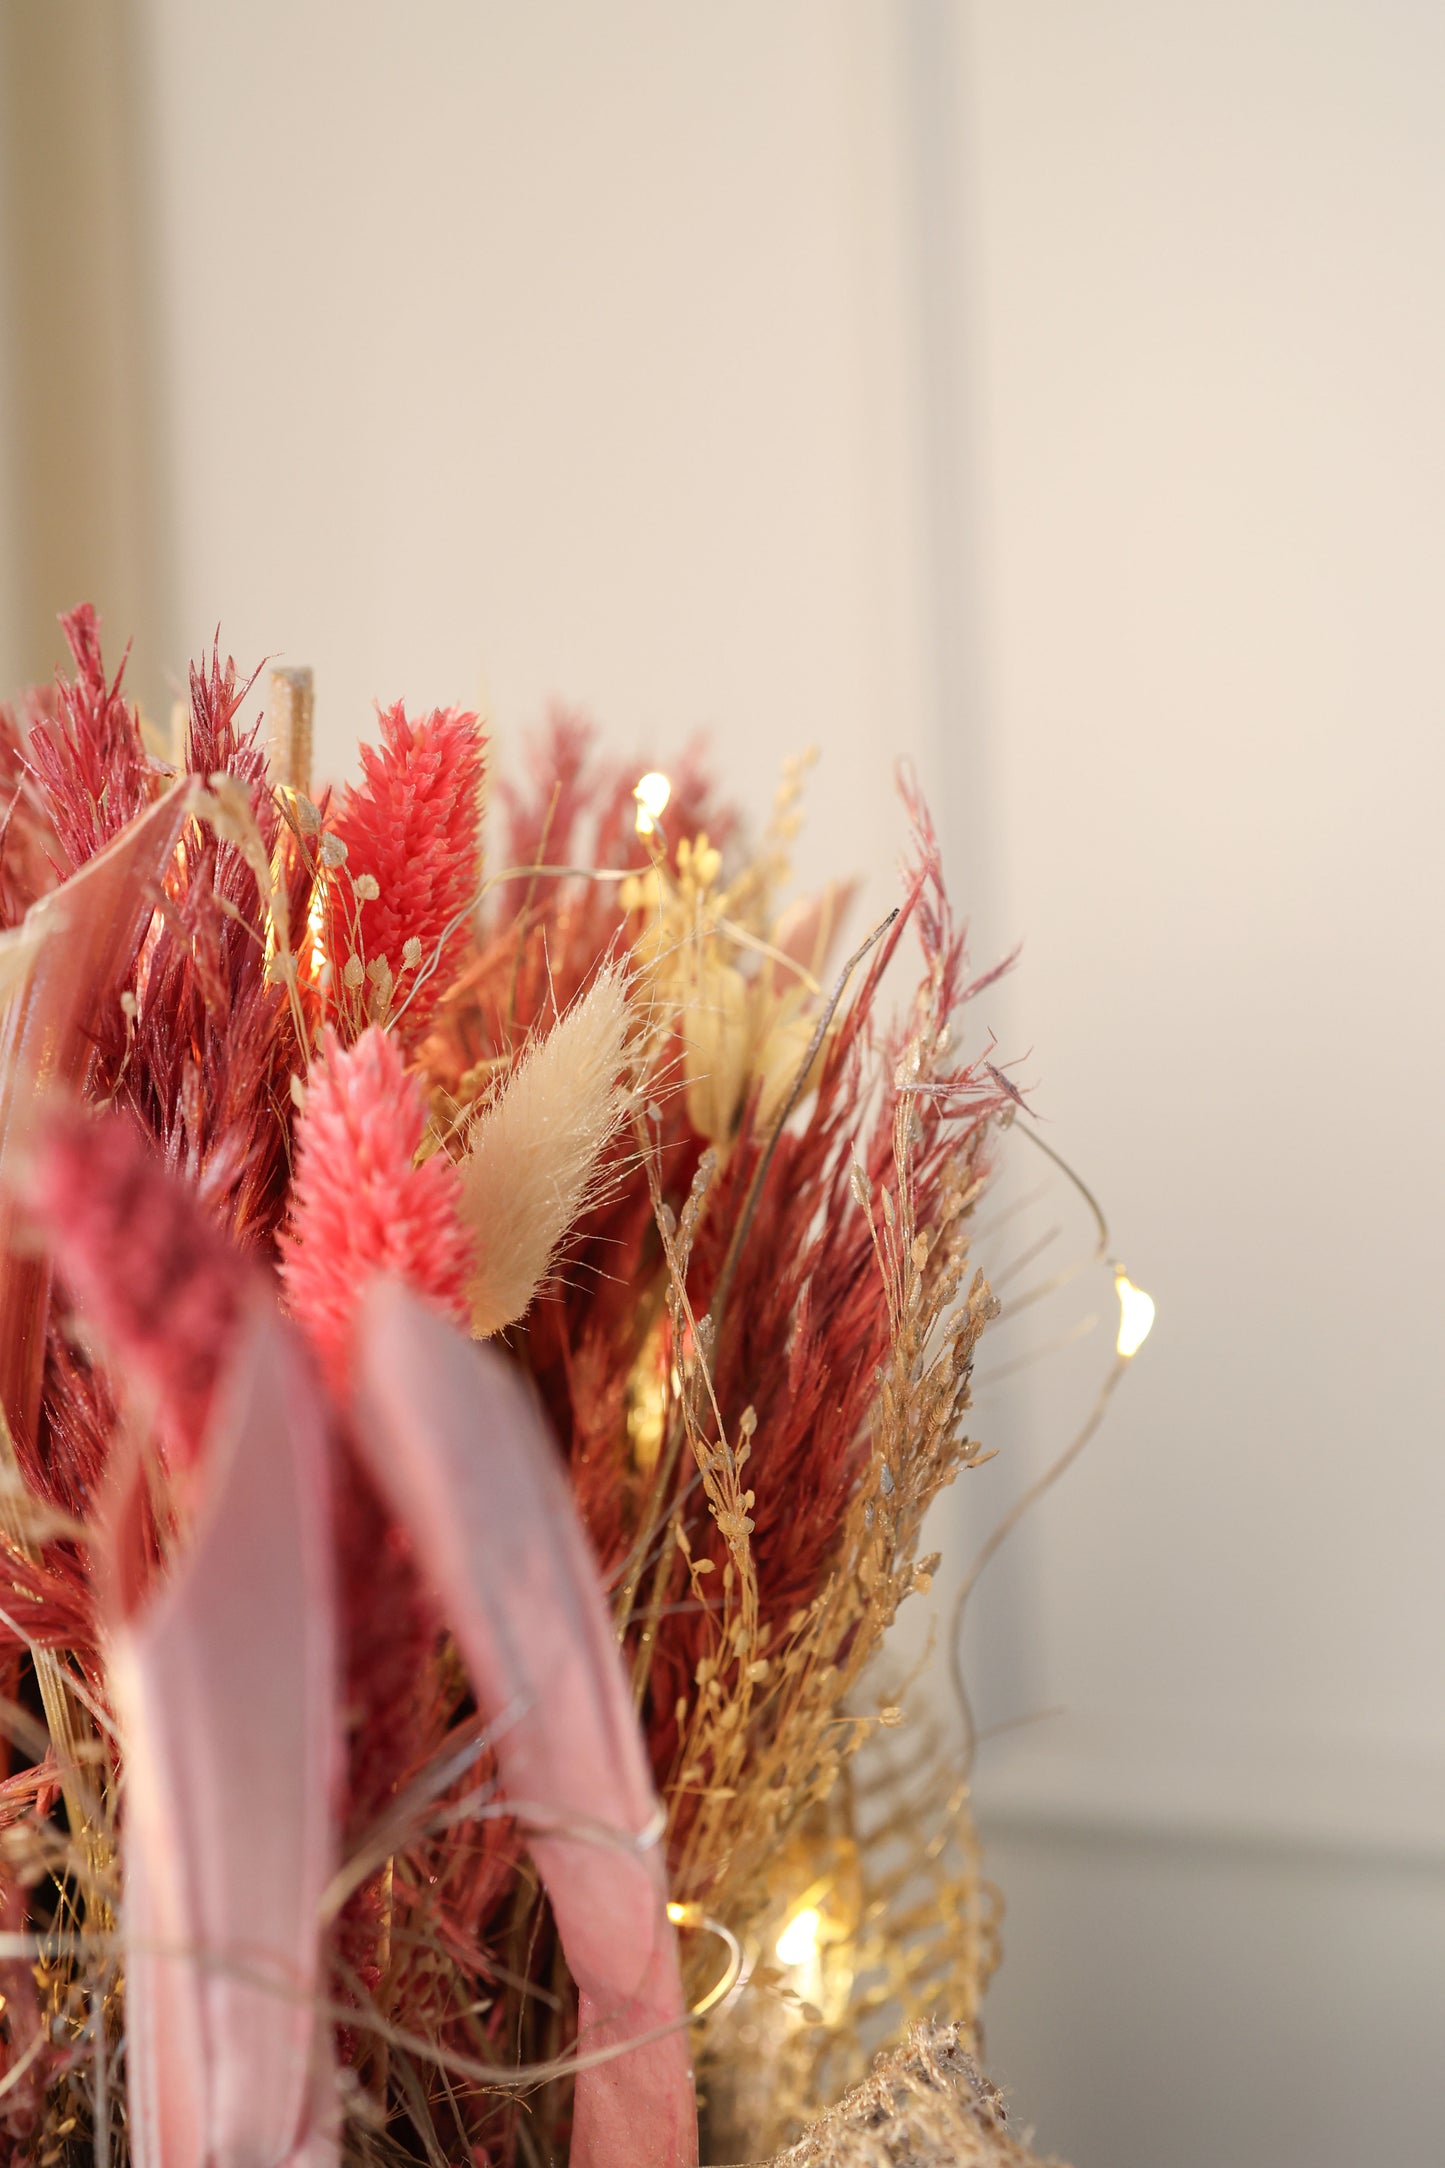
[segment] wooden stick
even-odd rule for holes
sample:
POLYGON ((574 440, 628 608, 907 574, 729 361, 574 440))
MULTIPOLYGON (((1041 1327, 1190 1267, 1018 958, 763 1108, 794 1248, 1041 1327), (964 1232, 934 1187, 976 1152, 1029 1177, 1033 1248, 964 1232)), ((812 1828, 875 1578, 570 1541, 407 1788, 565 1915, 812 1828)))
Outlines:
POLYGON ((273 784, 310 795, 314 699, 313 672, 309 667, 274 668, 268 674, 266 712, 269 741, 269 762, 273 784))

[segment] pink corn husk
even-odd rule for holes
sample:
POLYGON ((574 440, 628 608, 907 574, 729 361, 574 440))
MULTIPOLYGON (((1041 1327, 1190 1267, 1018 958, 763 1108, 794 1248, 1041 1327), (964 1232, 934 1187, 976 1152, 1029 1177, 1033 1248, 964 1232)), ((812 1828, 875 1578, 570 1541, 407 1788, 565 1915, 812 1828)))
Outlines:
POLYGON ((336 2157, 330 2028, 315 2007, 322 1986, 320 1904, 334 1868, 339 1726, 325 1410, 295 1340, 264 1297, 251 1307, 222 1380, 204 1455, 206 1489, 189 1553, 161 1592, 132 1609, 126 1597, 125 1499, 114 1499, 108 1663, 126 1774, 122 1848, 130 2138, 135 2168, 260 2168, 336 2157))
POLYGON ((397 1283, 377 1280, 367 1294, 354 1381, 354 1417, 369 1466, 432 1574, 484 1709, 496 1726, 495 1747, 504 1792, 531 1832, 529 1841, 579 1994, 579 2049, 570 2168, 696 2168, 698 2137, 687 2023, 658 1839, 662 1817, 594 1564, 555 1450, 517 1375, 502 1359, 470 1344, 397 1283), (615 2047, 625 2051, 589 2067, 584 2058, 615 2047))
POLYGON ((19 1453, 35 1450, 51 1267, 46 1259, 18 1244, 14 1172, 37 1091, 54 1085, 79 1087, 89 1071, 100 1013, 120 998, 153 913, 156 887, 175 849, 186 809, 187 787, 178 784, 76 873, 33 906, 23 924, 38 937, 36 952, 6 1011, 0 1038, 0 1313, 6 1324, 0 1339, 0 1399, 19 1453))

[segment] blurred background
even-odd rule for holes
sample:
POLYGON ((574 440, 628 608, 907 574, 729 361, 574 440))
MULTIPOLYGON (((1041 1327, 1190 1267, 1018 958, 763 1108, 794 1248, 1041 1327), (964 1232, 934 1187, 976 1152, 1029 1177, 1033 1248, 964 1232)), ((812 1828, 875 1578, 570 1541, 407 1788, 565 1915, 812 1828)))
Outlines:
MULTIPOLYGON (((609 0, 348 0, 0 0, 0 683, 47 676, 60 656, 54 613, 89 595, 159 717, 202 643, 315 667, 321 767, 344 774, 375 698, 482 703, 509 742, 558 694, 591 709, 617 748, 659 754, 706 729, 730 787, 761 817, 785 751, 819 746, 799 877, 858 867, 881 900, 904 832, 890 770, 905 755, 926 783, 980 963, 1023 941, 1022 963, 973 1018, 1020 1065, 1040 1131, 1088 1180, 1160 1320, 1091 1450, 992 1568, 970 1615, 966 1655, 983 1725, 977 1802, 1008 1911, 988 2056, 1042 2142, 1086 2168, 1330 2168, 1445 2158, 1437 2044, 1445 2003, 1445 1412, 1442 1408, 1442 578, 1445 574, 1445 12, 1420 0, 609 0)), ((960 1489, 948 1538, 961 1556, 1073 1433, 1109 1361, 1109 1280, 1085 1274, 1000 1329, 978 1421, 1002 1456, 960 1489)), ((1088 1216, 1061 1181, 1031 1205, 1060 1236, 1033 1262, 1018 1220, 997 1237, 1023 1288, 1089 1250, 1088 1216)))

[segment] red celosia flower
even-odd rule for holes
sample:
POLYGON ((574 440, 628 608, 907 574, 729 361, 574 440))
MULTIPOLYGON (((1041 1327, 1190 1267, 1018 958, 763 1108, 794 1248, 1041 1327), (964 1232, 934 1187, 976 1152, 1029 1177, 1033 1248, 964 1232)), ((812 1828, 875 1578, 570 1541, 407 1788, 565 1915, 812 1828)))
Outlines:
POLYGON ((478 890, 481 786, 485 746, 476 715, 456 709, 436 710, 420 722, 409 722, 399 702, 381 717, 383 749, 363 748, 364 784, 346 790, 335 831, 347 849, 347 868, 353 882, 369 875, 379 893, 360 904, 359 928, 365 964, 376 965, 384 958, 397 984, 397 1001, 406 1004, 398 1025, 406 1045, 419 1041, 468 944, 470 907, 478 890), (419 942, 421 962, 407 962, 407 943, 419 942))
POLYGON ((344 1390, 352 1328, 366 1283, 378 1273, 399 1278, 456 1323, 465 1321, 470 1248, 458 1209, 459 1176, 443 1154, 413 1164, 426 1122, 418 1085, 406 1075, 395 1040, 372 1026, 350 1050, 327 1033, 323 1060, 312 1072, 304 1115, 299 1123, 291 1219, 283 1241, 282 1273, 291 1312, 306 1331, 335 1389, 344 1390))

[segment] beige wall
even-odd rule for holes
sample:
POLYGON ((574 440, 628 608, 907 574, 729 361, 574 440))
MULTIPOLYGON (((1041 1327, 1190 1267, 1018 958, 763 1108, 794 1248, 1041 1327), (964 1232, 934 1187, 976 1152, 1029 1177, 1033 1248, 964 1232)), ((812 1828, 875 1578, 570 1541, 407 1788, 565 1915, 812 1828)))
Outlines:
POLYGON ((147 199, 148 151, 138 119, 145 86, 136 48, 137 16, 131 0, 4 0, 0 7, 0 302, 4 357, 0 370, 0 561, 6 572, 0 643, 5 685, 48 676, 65 651, 54 620, 58 611, 88 597, 102 610, 118 640, 136 640, 138 677, 153 708, 163 696, 161 670, 171 642, 166 431, 155 338, 154 224, 147 199))
MULTIPOLYGON (((881 891, 898 833, 886 777, 899 750, 922 764, 985 957, 1022 934, 1026 961, 985 1017, 1036 1084, 1039 1116, 1107 1202, 1116 1245, 1160 1300, 1160 1323, 1101 1440, 985 1586, 968 1645, 986 1722, 1068 1710, 988 1742, 979 1781, 1018 1923, 992 2035, 999 2066, 1081 2168, 1292 2159, 1280 2102, 1315 2100, 1356 2053, 1360 2007, 1389 2012, 1368 2045, 1397 2159, 1430 2160, 1441 1943, 1410 1929, 1445 1883, 1440 1272, 1441 905, 1439 667, 1445 167, 1437 116, 1445 17, 1423 6, 1113 0, 887 0, 415 6, 88 0, 131 56, 86 78, 130 146, 131 227, 100 258, 135 263, 137 378, 99 441, 152 444, 160 494, 143 545, 95 560, 116 633, 129 564, 152 699, 216 623, 242 659, 270 651, 317 666, 322 757, 344 764, 373 697, 487 698, 510 734, 556 690, 595 706, 617 744, 661 746, 705 725, 748 803, 762 810, 784 749, 823 747, 804 871, 858 863, 881 891)), ((1100 1336, 998 1379, 983 1413, 1005 1456, 968 1485, 959 1510, 979 1533, 1083 1411, 1105 1357, 1100 1336)), ((23 431, 11 430, 0 545, 11 656, 33 653, 37 602, 23 431)), ((1020 1314, 995 1340, 996 1372, 1110 1300, 1097 1275, 1020 1314)), ((6 381, 28 428, 36 321, 23 262, 6 291, 6 381)), ((8 231, 46 232, 53 186, 7 155, 8 231)), ((1359 2128, 1308 2122, 1312 2168, 1360 2160, 1359 2128)), ((1077 1256, 1086 1230, 1057 1187, 1033 1209, 1077 1256)), ((6 80, 11 150, 26 92, 6 80)))
MULTIPOLYGON (((1107 1202, 1118 1246, 1160 1300, 1157 1332, 1090 1459, 1038 1515, 976 1625, 976 1659, 1023 1637, 987 1713, 1065 1708, 987 1749, 979 1785, 1015 1909, 1014 1966, 995 2011, 994 2050, 1055 2143, 1096 2164, 1436 2161, 1445 2145, 1432 2038, 1445 2000, 1445 1606, 1441 1367, 1445 906, 1440 658, 1445 252, 1445 15, 1416 5, 1327 6, 1292 0, 1061 0, 960 13, 958 186, 970 309, 966 419, 996 877, 989 908, 1027 937, 1007 1044, 1032 1048, 1038 1110, 1107 1202)), ((1084 1390, 1089 1356, 1057 1354, 1023 1380, 1018 1466, 1036 1464, 1084 1390)))
POLYGON ((177 621, 193 643, 220 617, 239 655, 274 649, 316 665, 322 745, 344 764, 377 696, 488 701, 512 733, 558 692, 592 707, 621 745, 665 744, 707 727, 753 805, 765 806, 783 752, 825 742, 829 763, 811 857, 890 864, 899 828, 889 808, 890 759, 918 739, 908 486, 910 413, 898 390, 899 261, 888 111, 872 66, 890 59, 877 11, 754 4, 711 11, 638 0, 607 8, 361 4, 346 10, 265 0, 241 10, 150 0, 142 11, 156 157, 170 480, 180 536, 177 621))
POLYGON ((1444 14, 1414 6, 1062 3, 973 13, 960 181, 974 234, 971 422, 978 504, 987 731, 995 762, 1001 910, 1029 942, 1013 1006, 1049 1114, 1108 1201, 1119 1241, 1161 1299, 1159 1337, 1090 1475, 1035 1527, 1048 1699, 1239 1747, 1338 1756, 1348 1785, 1364 1753, 1390 1759, 1402 1788, 1445 1750, 1442 1401, 1437 1345, 1445 1166, 1436 1117, 1445 1080, 1445 873, 1437 818, 1445 783, 1440 672, 1445 323, 1436 269, 1445 251, 1444 14))

